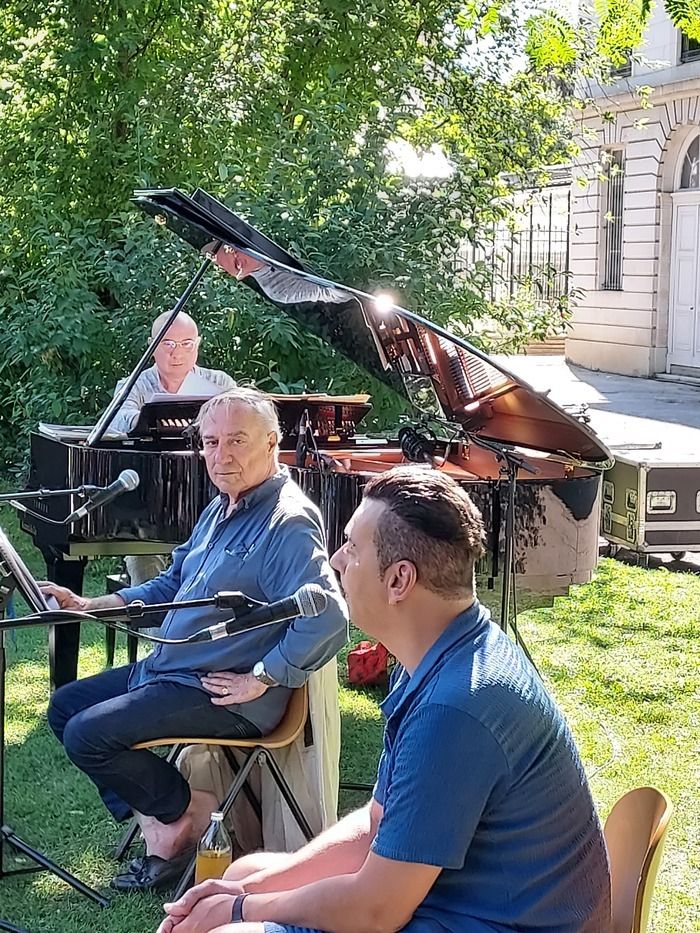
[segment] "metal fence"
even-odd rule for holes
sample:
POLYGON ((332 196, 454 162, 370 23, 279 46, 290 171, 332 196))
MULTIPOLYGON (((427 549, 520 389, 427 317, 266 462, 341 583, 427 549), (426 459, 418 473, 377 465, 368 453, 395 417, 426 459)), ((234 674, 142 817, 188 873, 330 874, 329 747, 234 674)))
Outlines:
POLYGON ((513 296, 517 291, 528 290, 533 298, 548 303, 553 303, 568 294, 570 203, 570 189, 568 184, 519 193, 514 218, 493 228, 484 239, 488 246, 465 245, 458 255, 457 271, 472 271, 482 262, 488 271, 488 290, 491 302, 501 301, 513 296))

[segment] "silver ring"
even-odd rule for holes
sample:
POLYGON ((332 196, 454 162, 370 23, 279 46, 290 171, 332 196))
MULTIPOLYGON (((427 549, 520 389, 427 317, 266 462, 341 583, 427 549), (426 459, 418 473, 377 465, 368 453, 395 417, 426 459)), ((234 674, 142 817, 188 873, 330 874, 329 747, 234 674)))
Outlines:
POLYGON ((229 691, 228 688, 224 687, 223 686, 222 691, 223 695, 229 695, 229 691))

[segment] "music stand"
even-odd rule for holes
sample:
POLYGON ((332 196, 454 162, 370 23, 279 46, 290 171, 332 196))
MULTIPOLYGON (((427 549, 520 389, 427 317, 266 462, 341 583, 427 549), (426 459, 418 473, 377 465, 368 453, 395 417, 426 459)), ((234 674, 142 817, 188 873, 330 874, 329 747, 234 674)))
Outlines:
MULTIPOLYGON (((6 665, 5 629, 0 631, 0 883, 4 877, 44 870, 50 871, 77 891, 103 907, 109 906, 109 900, 21 839, 4 821, 4 781, 6 665), (35 863, 34 865, 5 870, 3 859, 6 844, 35 863)), ((35 579, 0 526, 0 617, 4 611, 11 594, 16 589, 34 612, 47 611, 49 607, 35 579)), ((20 928, 0 919, 0 930, 16 931, 20 928)))

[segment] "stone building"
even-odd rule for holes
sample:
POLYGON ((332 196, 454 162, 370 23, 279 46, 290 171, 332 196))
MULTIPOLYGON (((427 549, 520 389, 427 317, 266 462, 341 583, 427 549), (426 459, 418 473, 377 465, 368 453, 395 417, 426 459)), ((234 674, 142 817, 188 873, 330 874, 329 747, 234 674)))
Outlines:
POLYGON ((579 175, 588 180, 584 187, 574 181, 571 200, 570 253, 571 287, 586 290, 574 313, 573 326, 566 339, 566 357, 572 362, 595 369, 631 375, 700 379, 700 45, 676 30, 660 2, 655 7, 642 51, 645 61, 636 60, 634 53, 626 67, 619 70, 616 84, 595 90, 596 106, 582 116, 586 131, 579 175), (649 108, 641 107, 637 86, 650 86, 649 108))

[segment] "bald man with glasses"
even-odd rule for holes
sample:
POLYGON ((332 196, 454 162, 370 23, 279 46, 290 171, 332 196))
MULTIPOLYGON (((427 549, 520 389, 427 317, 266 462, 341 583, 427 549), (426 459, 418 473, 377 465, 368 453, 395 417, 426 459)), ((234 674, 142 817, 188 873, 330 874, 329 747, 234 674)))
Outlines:
MULTIPOLYGON (((139 376, 110 426, 114 430, 127 433, 136 425, 142 406, 157 396, 167 394, 208 398, 221 393, 236 386, 236 382, 223 371, 204 368, 197 365, 199 347, 201 339, 195 321, 186 313, 180 312, 168 329, 164 337, 153 351, 154 365, 139 376)), ((148 554, 125 557, 126 569, 132 586, 140 585, 158 575, 167 565, 166 555, 148 554)), ((171 312, 165 312, 154 320, 151 331, 151 341, 164 325, 171 312)), ((115 395, 125 382, 121 379, 115 390, 115 395)), ((145 631, 156 631, 157 627, 145 631)))
MULTIPOLYGON (((142 407, 156 396, 164 394, 210 397, 234 387, 237 383, 223 371, 204 368, 197 365, 198 352, 201 339, 195 322, 188 314, 181 312, 176 318, 157 347, 153 351, 154 365, 140 375, 111 424, 113 430, 127 433, 134 427, 142 407)), ((151 333, 151 341, 156 336, 171 312, 164 312, 153 322, 151 333)), ((121 380, 114 391, 116 395, 125 381, 121 380)))

